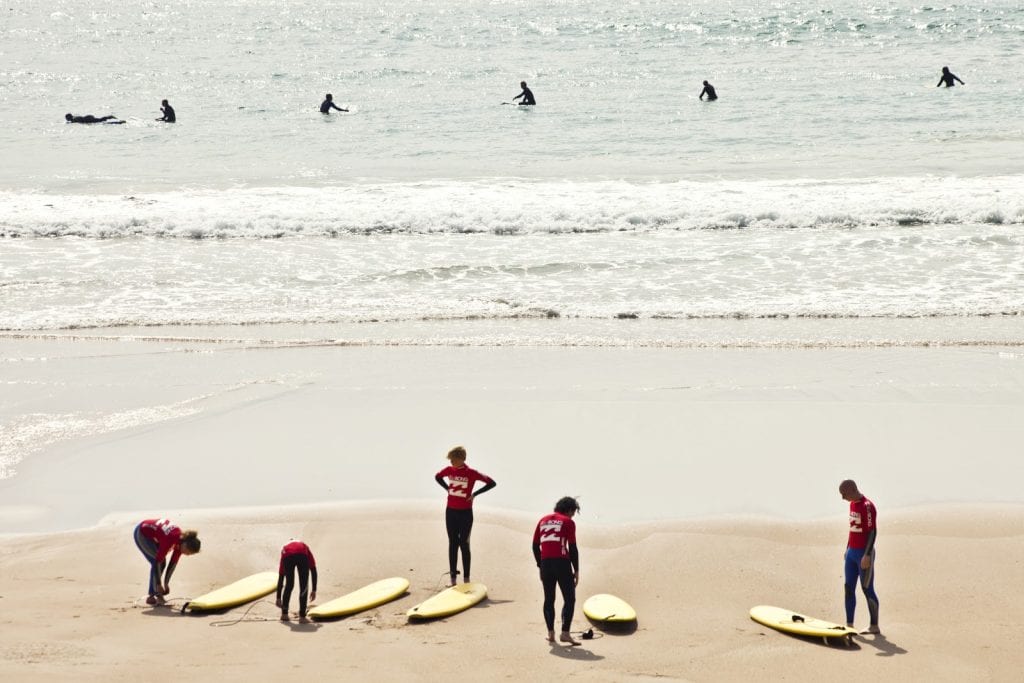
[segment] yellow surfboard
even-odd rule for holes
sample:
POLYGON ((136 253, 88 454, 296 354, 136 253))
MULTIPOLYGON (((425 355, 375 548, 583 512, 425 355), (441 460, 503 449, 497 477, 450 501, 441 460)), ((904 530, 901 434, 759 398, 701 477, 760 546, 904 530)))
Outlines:
POLYGON ((618 597, 608 594, 597 594, 587 599, 583 605, 583 612, 590 619, 596 622, 618 623, 636 621, 637 615, 633 607, 618 597))
POLYGON ((464 583, 447 589, 430 598, 409 610, 407 614, 410 619, 432 619, 452 615, 467 609, 483 600, 487 595, 487 587, 480 583, 464 583))
POLYGON ((307 614, 314 619, 325 619, 336 618, 357 613, 383 604, 402 596, 408 589, 410 584, 406 578, 395 577, 375 582, 364 587, 311 609, 307 614))
POLYGON ((821 637, 825 639, 838 637, 847 638, 857 633, 856 629, 849 628, 844 625, 829 622, 808 616, 775 606, 759 605, 750 609, 750 618, 757 622, 774 629, 788 633, 804 636, 821 637))
POLYGON ((258 599, 275 591, 277 586, 278 572, 268 571, 255 574, 191 600, 183 606, 182 613, 187 609, 194 612, 201 611, 223 610, 258 599))

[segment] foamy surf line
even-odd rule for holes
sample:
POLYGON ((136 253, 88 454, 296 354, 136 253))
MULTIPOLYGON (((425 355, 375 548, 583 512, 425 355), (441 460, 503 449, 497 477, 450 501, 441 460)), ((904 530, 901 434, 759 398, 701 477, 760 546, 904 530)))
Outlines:
POLYGON ((1017 225, 1024 223, 1024 175, 965 178, 906 177, 845 180, 633 182, 625 181, 534 181, 512 178, 374 184, 364 183, 325 187, 276 187, 112 195, 60 195, 0 192, 0 237, 41 238, 74 237, 97 239, 148 237, 195 239, 270 239, 307 236, 334 237, 353 235, 475 233, 494 234, 641 232, 645 231, 774 228, 838 228, 962 224, 1017 225))

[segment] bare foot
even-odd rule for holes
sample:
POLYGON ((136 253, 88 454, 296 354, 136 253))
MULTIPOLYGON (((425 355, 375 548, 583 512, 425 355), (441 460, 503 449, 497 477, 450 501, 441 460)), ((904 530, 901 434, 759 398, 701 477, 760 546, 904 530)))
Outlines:
POLYGON ((559 637, 559 642, 567 643, 572 646, 577 646, 582 644, 578 641, 574 640, 569 632, 562 632, 559 637))
POLYGON ((870 625, 867 630, 863 632, 869 634, 880 635, 881 633, 880 629, 878 625, 870 625))
POLYGON ((149 605, 156 605, 157 601, 156 596, 152 595, 151 595, 146 598, 146 604, 149 605))
POLYGON ((300 615, 298 622, 304 624, 309 623, 309 619, 304 615, 300 615))
POLYGON ((290 621, 290 618, 288 614, 289 613, 283 612, 280 618, 281 621, 286 622, 290 621))
POLYGON ((165 598, 161 595, 156 595, 157 596, 154 596, 156 605, 164 605, 166 602, 165 598))
POLYGON ((555 635, 553 631, 549 631, 547 636, 546 638, 547 642, 553 644, 556 642, 555 637, 555 635))

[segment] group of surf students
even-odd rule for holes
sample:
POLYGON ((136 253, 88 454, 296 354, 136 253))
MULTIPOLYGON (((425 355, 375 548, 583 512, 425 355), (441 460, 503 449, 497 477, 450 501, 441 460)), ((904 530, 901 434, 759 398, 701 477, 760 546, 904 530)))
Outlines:
MULTIPOLYGON (((547 630, 547 642, 555 644, 555 610, 556 586, 562 597, 561 628, 557 641, 574 646, 580 644, 571 633, 580 568, 574 518, 581 508, 576 497, 564 496, 556 502, 552 512, 539 519, 533 534, 532 549, 543 590, 542 612, 547 630)), ((458 575, 458 560, 461 553, 463 583, 470 583, 471 559, 470 540, 473 524, 473 500, 496 486, 494 479, 468 466, 466 448, 457 445, 446 454, 450 464, 435 474, 435 480, 447 493, 445 520, 448 539, 449 585, 456 586, 458 575)), ((847 479, 840 483, 839 493, 849 504, 849 535, 844 560, 846 626, 853 628, 858 581, 866 598, 870 619, 868 633, 879 634, 879 601, 874 589, 874 568, 877 513, 873 502, 861 493, 853 480, 847 479)), ((147 605, 163 605, 170 588, 170 580, 181 555, 192 555, 200 552, 201 544, 196 531, 181 529, 166 519, 147 519, 139 523, 134 530, 134 539, 139 549, 150 564, 147 605)), ((289 605, 297 577, 299 588, 299 621, 307 621, 307 605, 316 599, 318 577, 315 558, 310 547, 300 540, 292 539, 281 549, 275 605, 281 609, 281 621, 290 621, 289 605)))
MULTIPOLYGON (((67 113, 65 119, 67 123, 92 124, 96 123, 121 124, 127 123, 113 115, 98 117, 91 114, 79 115, 67 113)), ((531 106, 536 105, 536 99, 525 81, 520 81, 522 92, 514 97, 511 102, 502 102, 502 104, 509 104, 516 103, 520 105, 531 106)), ((936 87, 944 85, 948 88, 955 86, 957 82, 965 86, 964 81, 950 71, 948 66, 943 66, 939 82, 936 87)), ((334 103, 332 94, 328 92, 319 107, 320 114, 330 114, 332 110, 346 113, 350 110, 338 106, 334 103)), ((161 104, 161 110, 163 114, 157 121, 172 123, 176 122, 176 113, 172 107, 165 98, 161 104)), ((705 79, 702 83, 703 87, 698 97, 702 102, 706 96, 708 102, 718 100, 716 89, 705 79)))

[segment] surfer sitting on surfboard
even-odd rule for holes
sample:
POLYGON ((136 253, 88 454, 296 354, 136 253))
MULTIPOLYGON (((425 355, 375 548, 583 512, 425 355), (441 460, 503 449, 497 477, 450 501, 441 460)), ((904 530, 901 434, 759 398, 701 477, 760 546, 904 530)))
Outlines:
POLYGON ((151 564, 148 595, 146 603, 150 605, 164 604, 165 600, 163 596, 169 593, 169 582, 181 555, 192 555, 200 552, 201 544, 196 531, 183 531, 168 520, 162 518, 144 520, 137 525, 134 531, 134 539, 139 549, 151 564), (173 550, 170 561, 166 563, 167 554, 173 550))
POLYGON ((461 445, 449 450, 447 457, 450 464, 435 475, 435 481, 447 491, 446 526, 449 543, 450 586, 456 584, 458 554, 461 549, 463 565, 463 581, 470 583, 471 554, 469 542, 473 523, 473 514, 472 505, 474 498, 495 487, 496 483, 492 478, 466 466, 466 451, 461 445), (486 485, 474 492, 473 488, 478 481, 483 481, 486 485))
POLYGON ((558 640, 575 646, 581 643, 573 639, 570 632, 575 603, 575 591, 579 578, 579 559, 573 518, 580 507, 575 497, 562 497, 555 505, 554 512, 541 518, 535 530, 532 547, 535 559, 539 568, 544 593, 543 614, 548 631, 547 640, 551 643, 555 642, 554 630, 555 610, 555 585, 559 587, 563 599, 562 630, 558 640))
POLYGON ((521 98, 523 99, 518 105, 537 105, 532 91, 527 86, 526 81, 521 81, 520 85, 522 89, 521 93, 513 98, 512 99, 513 102, 521 98))
POLYGON ((315 601, 318 577, 314 555, 308 545, 301 541, 292 538, 282 549, 279 567, 279 575, 276 596, 276 606, 282 609, 281 621, 289 621, 289 607, 290 599, 295 583, 295 574, 298 573, 299 587, 299 620, 305 622, 307 613, 307 593, 310 577, 312 578, 312 589, 308 594, 308 601, 315 601))

